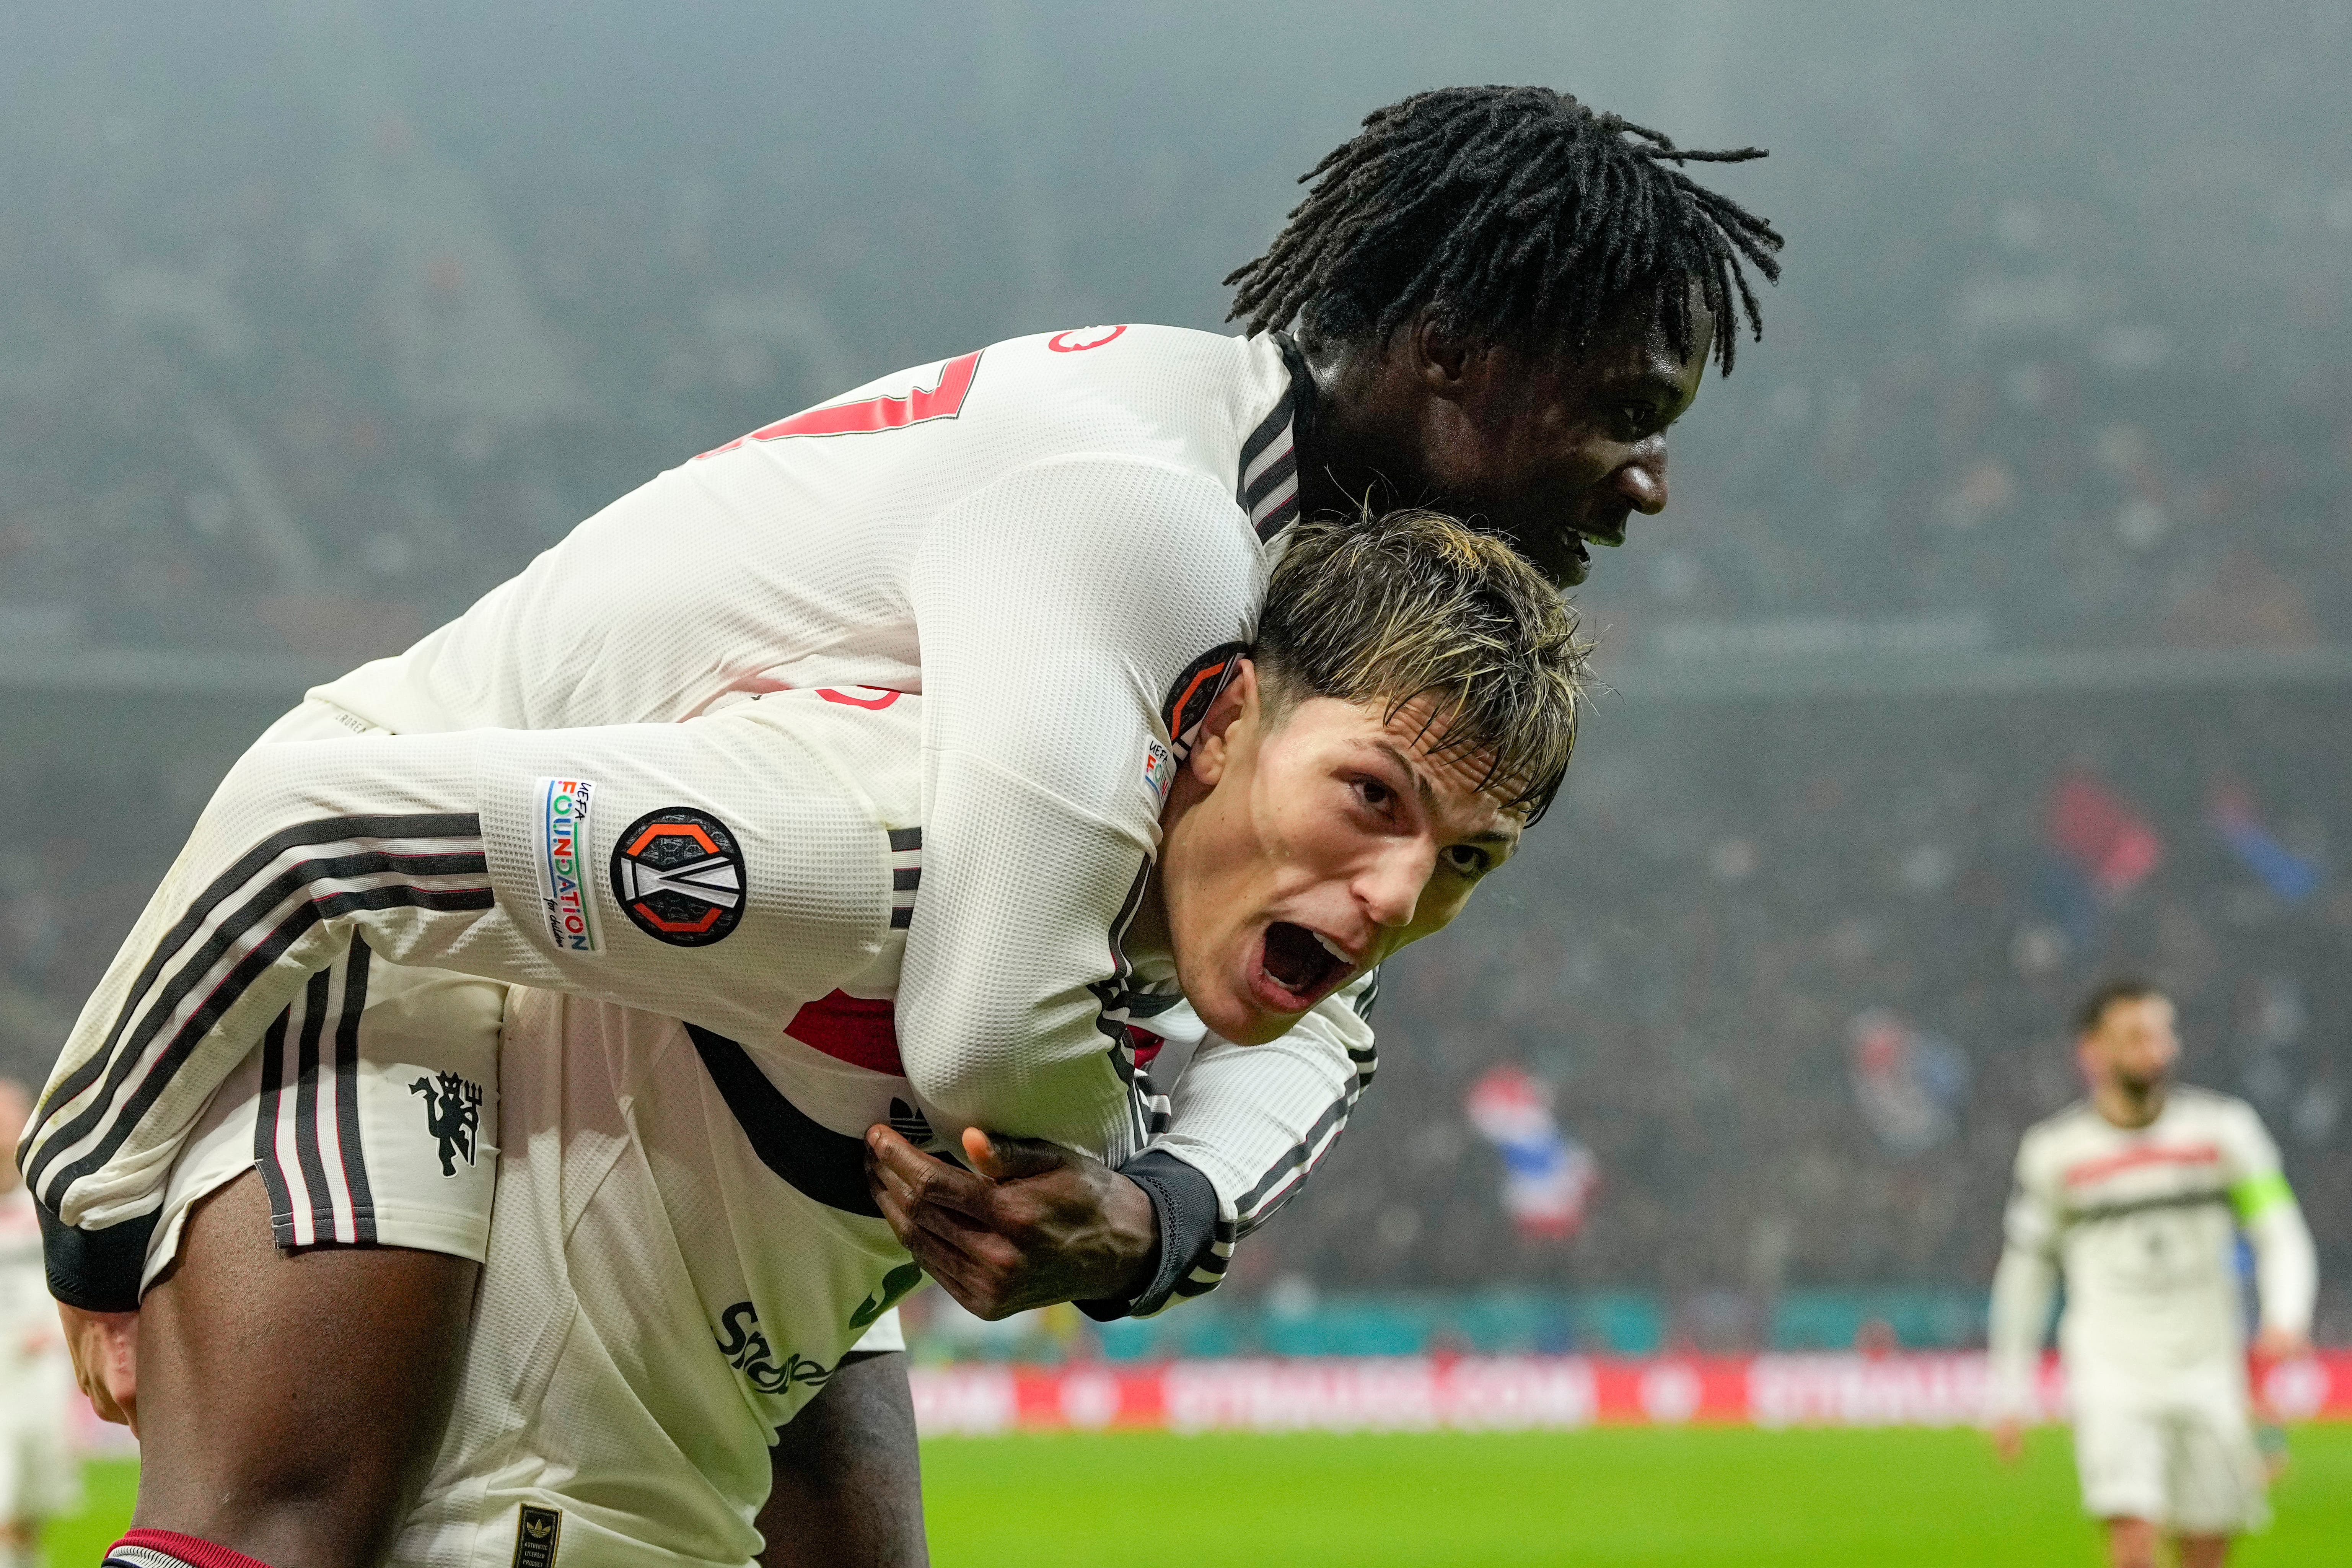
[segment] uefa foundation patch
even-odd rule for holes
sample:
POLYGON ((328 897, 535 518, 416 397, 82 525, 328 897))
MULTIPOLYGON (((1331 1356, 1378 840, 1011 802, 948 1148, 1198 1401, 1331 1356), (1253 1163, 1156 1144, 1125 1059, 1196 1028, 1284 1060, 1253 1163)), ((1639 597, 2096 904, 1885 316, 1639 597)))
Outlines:
POLYGON ((649 936, 669 944, 690 947, 709 945, 724 939, 740 922, 746 885, 744 859, 732 833, 712 815, 690 808, 679 807, 647 813, 619 835, 611 861, 613 893, 630 921, 649 936))
POLYGON ((541 839, 533 865, 551 938, 559 952, 594 953, 602 949, 595 925, 594 899, 589 882, 589 817, 595 786, 586 780, 544 778, 535 782, 541 839))
POLYGON ((1141 773, 1147 795, 1156 810, 1165 806, 1169 787, 1176 773, 1176 763, 1169 749, 1154 740, 1148 741, 1141 773))

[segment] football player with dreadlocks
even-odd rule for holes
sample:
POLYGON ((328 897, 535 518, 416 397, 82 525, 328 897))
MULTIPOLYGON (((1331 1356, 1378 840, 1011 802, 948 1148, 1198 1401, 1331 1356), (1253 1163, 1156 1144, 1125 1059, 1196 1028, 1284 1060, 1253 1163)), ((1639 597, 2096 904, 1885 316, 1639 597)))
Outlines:
POLYGON ((1724 374, 1732 371, 1740 317, 1760 336, 1760 314, 1743 264, 1777 281, 1781 238, 1766 222, 1686 176, 1680 164, 1758 160, 1764 151, 1696 152, 1545 88, 1455 88, 1421 94, 1377 112, 1305 178, 1317 184, 1265 255, 1234 272, 1235 318, 1255 336, 1293 331, 1315 411, 1297 438, 1307 509, 1354 505, 1366 496, 1445 507, 1502 532, 1563 585, 1585 580, 1591 542, 1622 545, 1630 512, 1655 515, 1666 505, 1664 432, 1695 398, 1710 348, 1724 374))
MULTIPOLYGON (((1278 920, 1254 933, 1245 983, 1271 1001, 1321 995, 1289 1033, 1263 1046, 1205 1038, 1172 1082, 1152 1073, 1158 1042, 1120 944, 1159 849, 1160 794, 1252 634, 1269 569, 1298 516, 1434 505, 1501 534, 1562 584, 1666 500, 1665 433, 1758 313, 1747 272, 1777 278, 1778 235, 1685 171, 1760 152, 1697 153, 1544 88, 1426 92, 1383 110, 1307 177, 1313 187, 1266 255, 1234 274, 1242 337, 1124 325, 1015 340, 882 378, 685 463, 620 500, 416 647, 319 689, 260 742, 480 729, 539 730, 681 721, 752 691, 923 694, 921 891, 887 1044, 935 1115, 992 1130, 1003 1158, 973 1171, 928 1155, 885 1125, 869 1130, 875 1203, 917 1259, 969 1307, 990 1315, 1074 1299, 1099 1316, 1148 1312, 1218 1283, 1234 1247, 1308 1177, 1370 1075, 1370 975, 1329 992, 1342 953, 1278 920), (1123 1099, 1135 1136, 1105 1164, 1046 1146, 1123 1099)), ((481 896, 443 840, 481 831, 458 822, 327 818, 237 822, 251 847, 201 892, 150 911, 87 1009, 45 1092, 22 1159, 43 1215, 51 1276, 96 1393, 134 1410, 126 1359, 94 1353, 168 1293, 168 1309, 137 1346, 176 1443, 145 1454, 136 1565, 258 1560, 306 1568, 382 1562, 443 1427, 488 1226, 501 991, 454 973, 339 967, 275 1022, 242 999, 343 909, 481 896), (158 1224, 171 1175, 196 1125, 251 1124, 256 1167, 209 1194, 210 1225, 158 1224), (255 1085, 252 1107, 212 1102, 230 1082, 255 1085), (196 1236, 256 1237, 210 1253, 196 1236)), ((887 1321, 778 1439, 774 1485, 797 1524, 762 1560, 907 1563, 923 1556, 904 1373, 887 1321)), ((550 930, 583 947, 642 937, 704 952, 729 934, 727 868, 671 826, 583 818, 579 793, 543 789, 550 930), (631 892, 629 931, 568 925, 604 877, 631 892)), ((877 1043, 794 1020, 793 1037, 849 1060, 877 1043)))

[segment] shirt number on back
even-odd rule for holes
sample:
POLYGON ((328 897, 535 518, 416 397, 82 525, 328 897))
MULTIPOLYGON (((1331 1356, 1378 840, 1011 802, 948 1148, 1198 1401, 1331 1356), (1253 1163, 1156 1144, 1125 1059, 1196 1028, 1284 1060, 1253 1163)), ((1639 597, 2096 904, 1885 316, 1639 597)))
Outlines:
POLYGON ((883 395, 847 403, 829 404, 798 413, 698 456, 707 457, 731 450, 748 441, 766 441, 793 437, 826 436, 879 432, 957 416, 974 382, 982 350, 945 362, 935 387, 916 387, 904 396, 883 395))

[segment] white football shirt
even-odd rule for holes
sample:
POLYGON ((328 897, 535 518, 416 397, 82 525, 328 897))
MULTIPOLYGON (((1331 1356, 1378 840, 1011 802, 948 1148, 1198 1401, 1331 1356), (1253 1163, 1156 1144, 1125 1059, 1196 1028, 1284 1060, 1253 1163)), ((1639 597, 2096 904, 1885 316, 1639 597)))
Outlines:
POLYGON ((2063 1267, 2067 1299, 2059 1335, 2063 1359, 2077 1394, 2211 1369, 2239 1358, 2245 1348, 2233 1248, 2242 1224, 2255 1243, 2261 1310, 2265 1321, 2307 1333, 2316 1281, 2310 1240, 2281 1169, 2277 1150, 2251 1106, 2231 1097, 2187 1087, 2171 1089, 2158 1116, 2144 1128, 2119 1128, 2085 1100, 2034 1125, 2021 1142, 2005 1226, 2004 1286, 1997 1287, 1991 1335, 1997 1379, 2012 1407, 2022 1407, 2055 1268, 2063 1267))
MULTIPOLYGON (((1251 636, 1275 538, 1297 510, 1292 378, 1277 342, 1129 325, 1018 339, 880 380, 687 462, 614 502, 446 627, 314 693, 364 728, 404 733, 677 721, 746 691, 858 686, 923 693, 924 918, 908 931, 896 1018, 902 1058, 948 1116, 1007 1131, 1083 1144, 1103 1125, 1105 1101, 1129 1097, 1148 1135, 1210 1176, 1223 1210, 1215 1250, 1181 1293, 1213 1286, 1233 1240, 1272 1212, 1334 1140, 1375 1066, 1369 1034, 1345 998, 1328 1001, 1280 1043, 1245 1050, 1211 1040, 1169 1095, 1139 1075, 1123 931, 1158 840, 1160 758, 1179 752, 1227 656, 1251 636)), ((26 1164, 43 1201, 72 1226, 104 1227, 153 1210, 170 1159, 212 1091, 250 1047, 190 1015, 152 1034, 112 1029, 123 1000, 165 955, 156 943, 198 916, 195 900, 151 912, 90 1005, 46 1094, 26 1164)), ((180 962, 230 963, 182 946, 180 962)))

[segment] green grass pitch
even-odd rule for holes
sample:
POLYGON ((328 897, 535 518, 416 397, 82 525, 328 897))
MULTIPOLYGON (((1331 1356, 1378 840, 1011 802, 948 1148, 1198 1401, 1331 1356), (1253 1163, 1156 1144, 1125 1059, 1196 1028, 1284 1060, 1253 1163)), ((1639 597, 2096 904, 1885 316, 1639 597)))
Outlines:
MULTIPOLYGON (((1909 1430, 1610 1429, 1565 1434, 1287 1436, 1097 1435, 932 1441, 924 1453, 933 1557, 941 1568, 1017 1563, 1024 1568, 1160 1568, 1212 1563, 1307 1568, 1530 1568, 1536 1564, 1800 1565, 1813 1568, 2008 1564, 2095 1566, 2101 1560, 2093 1529, 2076 1511, 2070 1454, 2062 1430, 2039 1433, 2021 1470, 2000 1468, 1977 1432, 1909 1430)), ((2352 1426, 2311 1426, 2293 1434, 2293 1467, 2273 1494, 2278 1522, 2232 1557, 2239 1568, 2346 1563, 2352 1537, 2352 1426)), ((52 1568, 91 1566, 128 1516, 135 1472, 121 1463, 91 1467, 89 1511, 49 1533, 52 1568)))

